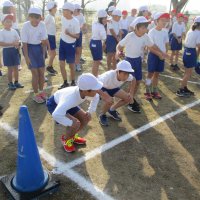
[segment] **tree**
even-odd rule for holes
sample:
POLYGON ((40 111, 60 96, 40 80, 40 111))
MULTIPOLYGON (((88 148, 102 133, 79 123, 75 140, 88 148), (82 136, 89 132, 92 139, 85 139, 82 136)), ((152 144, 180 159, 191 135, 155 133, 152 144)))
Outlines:
POLYGON ((181 12, 182 9, 186 6, 189 1, 190 0, 171 0, 171 2, 173 9, 176 9, 178 14, 180 12, 181 12))

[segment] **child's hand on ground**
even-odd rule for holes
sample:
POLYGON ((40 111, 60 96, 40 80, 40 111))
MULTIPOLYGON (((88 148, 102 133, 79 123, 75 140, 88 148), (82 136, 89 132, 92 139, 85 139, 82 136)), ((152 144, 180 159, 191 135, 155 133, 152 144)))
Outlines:
POLYGON ((91 121, 91 114, 88 112, 87 111, 85 116, 88 122, 91 121))

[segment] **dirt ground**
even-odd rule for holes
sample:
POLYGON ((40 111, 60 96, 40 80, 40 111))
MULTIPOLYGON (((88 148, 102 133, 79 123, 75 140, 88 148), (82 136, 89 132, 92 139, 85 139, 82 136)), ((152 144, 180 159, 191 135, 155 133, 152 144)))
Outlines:
MULTIPOLYGON (((196 200, 200 199, 200 157, 199 149, 200 141, 200 125, 199 121, 200 111, 200 106, 198 105, 149 129, 135 137, 117 146, 74 168, 74 170, 115 199, 124 200, 156 200, 160 199, 165 200, 196 200)), ((23 60, 22 64, 23 68, 20 72, 20 81, 25 85, 25 89, 19 89, 13 92, 7 90, 7 85, 6 68, 3 68, 4 76, 0 78, 0 102, 4 107, 4 114, 0 121, 7 123, 14 128, 18 129, 18 113, 20 105, 27 105, 28 107, 36 137, 37 144, 59 160, 67 163, 84 155, 89 151, 144 125, 160 117, 200 98, 200 86, 195 84, 189 84, 190 88, 195 91, 196 96, 188 98, 178 98, 175 93, 179 86, 179 81, 177 80, 164 77, 160 77, 160 89, 163 99, 160 101, 154 100, 151 104, 144 99, 144 85, 142 84, 137 96, 137 99, 142 106, 142 110, 141 114, 135 114, 131 112, 125 107, 118 110, 122 117, 122 122, 117 122, 110 119, 110 126, 103 128, 98 122, 98 115, 100 111, 100 104, 92 120, 82 134, 87 140, 87 146, 79 147, 76 153, 72 154, 68 154, 64 151, 60 142, 60 136, 65 131, 63 127, 54 123, 45 106, 34 103, 31 99, 32 94, 27 92, 31 89, 31 75, 23 60)), ((17 147, 17 141, 11 136, 0 126, 0 176, 11 173, 16 170, 17 147)), ((69 179, 61 175, 54 175, 55 178, 61 181, 60 191, 49 197, 42 199, 57 200, 62 200, 66 199, 73 200, 77 199, 90 200, 94 198, 69 179)), ((83 66, 83 72, 90 72, 92 61, 88 46, 88 41, 89 35, 84 38, 84 49, 83 54, 87 61, 83 66)), ((48 86, 62 84, 61 73, 53 77, 49 76, 48 86)), ((167 63, 164 74, 176 77, 182 77, 183 69, 177 73, 170 71, 167 63)), ((0 185, 0 199, 5 200, 9 198, 0 185)), ((58 88, 57 86, 46 90, 49 95, 54 93, 58 88)), ((43 161, 44 168, 52 171, 52 167, 43 161)), ((100 72, 106 71, 106 64, 104 59, 100 72)), ((200 83, 198 76, 194 74, 192 80, 200 83)), ((59 72, 58 62, 56 58, 55 67, 59 72)), ((82 107, 87 108, 87 103, 82 107)), ((147 73, 143 72, 144 78, 147 73)), ((182 64, 180 56, 180 65, 182 64)))

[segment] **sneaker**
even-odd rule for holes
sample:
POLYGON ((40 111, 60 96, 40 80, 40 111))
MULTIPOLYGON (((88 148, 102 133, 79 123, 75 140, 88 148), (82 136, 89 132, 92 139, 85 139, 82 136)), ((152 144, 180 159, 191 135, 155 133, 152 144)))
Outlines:
POLYGON ((72 81, 71 84, 71 86, 76 86, 76 85, 75 81, 72 81))
POLYGON ((52 66, 48 66, 46 69, 46 71, 47 71, 49 75, 51 75, 55 76, 55 71, 54 71, 52 66))
POLYGON ((65 82, 57 89, 59 90, 64 88, 69 87, 69 83, 65 83, 65 82))
POLYGON ((135 98, 133 99, 135 104, 138 106, 140 106, 140 105, 136 100, 135 98))
POLYGON ((41 98, 45 100, 45 102, 48 98, 48 96, 44 91, 39 94, 41 98))
POLYGON ((182 97, 189 97, 191 95, 189 94, 186 92, 185 91, 185 90, 180 88, 176 93, 177 96, 182 97))
POLYGON ((55 74, 59 74, 58 73, 52 66, 52 72, 53 70, 55 74))
POLYGON ((178 70, 176 69, 176 65, 171 64, 170 66, 173 71, 174 71, 178 70))
POLYGON ((40 94, 36 95, 35 95, 32 97, 33 101, 34 101, 39 104, 45 103, 45 101, 40 95, 40 94))
POLYGON ((24 88, 24 86, 17 82, 15 82, 14 85, 16 88, 24 88))
POLYGON ((8 84, 9 91, 10 90, 16 90, 16 87, 12 82, 8 84))
POLYGON ((162 96, 157 92, 152 92, 151 94, 154 99, 162 99, 162 96))
POLYGON ((141 113, 140 107, 134 102, 133 104, 129 104, 127 108, 131 111, 135 113, 141 113))
POLYGON ((87 61, 85 59, 81 58, 80 59, 81 64, 83 64, 87 61))
POLYGON ((3 76, 3 74, 1 70, 0 71, 0 76, 3 76))
POLYGON ((99 117, 99 121, 102 126, 108 126, 108 120, 106 114, 101 114, 99 117))
POLYGON ((145 97, 147 101, 152 101, 152 94, 148 92, 149 93, 144 93, 145 97))
POLYGON ((20 65, 18 65, 18 71, 21 71, 22 70, 22 66, 20 65))
POLYGON ((83 144, 86 144, 86 139, 79 137, 78 133, 77 135, 76 133, 73 139, 73 142, 77 144, 81 144, 79 145, 83 144))
POLYGON ((74 144, 73 143, 73 139, 72 138, 67 140, 64 138, 66 136, 62 135, 61 139, 62 145, 63 143, 64 150, 70 153, 70 152, 74 152, 76 150, 74 144))
POLYGON ((48 78, 45 76, 44 78, 45 82, 48 82, 48 78))
POLYGON ((108 111, 109 115, 109 116, 118 121, 121 121, 121 117, 120 117, 118 112, 116 110, 112 111, 110 110, 108 111))
POLYGON ((0 110, 4 109, 2 108, 4 107, 0 105, 0 110))
POLYGON ((180 68, 177 64, 175 65, 174 66, 175 70, 178 71, 180 70, 180 68))
POLYGON ((81 65, 80 64, 76 64, 76 71, 80 72, 82 69, 81 70, 81 65))
POLYGON ((187 87, 188 86, 184 87, 184 91, 190 95, 193 96, 195 96, 195 93, 187 88, 187 87))

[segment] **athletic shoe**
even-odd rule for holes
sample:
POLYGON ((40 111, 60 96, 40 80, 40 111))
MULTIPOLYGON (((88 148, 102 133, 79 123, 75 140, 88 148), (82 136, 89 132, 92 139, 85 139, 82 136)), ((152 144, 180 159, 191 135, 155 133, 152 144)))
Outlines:
POLYGON ((152 93, 144 93, 145 97, 147 101, 152 101, 152 93))
POLYGON ((139 105, 134 102, 133 104, 129 104, 127 108, 131 111, 135 113, 141 113, 140 107, 138 106, 139 105))
POLYGON ((69 87, 69 83, 65 83, 65 82, 57 89, 59 90, 64 88, 69 87))
POLYGON ((106 115, 107 114, 103 114, 99 115, 99 121, 102 126, 108 126, 108 119, 106 115))
POLYGON ((152 92, 151 94, 154 99, 162 99, 162 96, 157 92, 152 92))
POLYGON ((39 94, 42 99, 47 100, 48 98, 48 96, 44 91, 39 94))
POLYGON ((74 144, 73 143, 73 139, 72 138, 67 140, 64 138, 66 136, 62 135, 61 140, 62 143, 65 151, 70 153, 75 151, 76 150, 74 144))
POLYGON ((0 76, 3 76, 3 74, 1 70, 0 71, 0 76))
POLYGON ((40 95, 40 94, 36 95, 35 95, 32 97, 33 101, 34 101, 39 104, 45 103, 45 101, 40 95))
POLYGON ((71 86, 76 86, 76 85, 75 81, 72 81, 71 84, 71 86))
POLYGON ((86 60, 82 58, 80 58, 80 63, 83 64, 87 61, 86 60))
POLYGON ((0 104, 0 110, 4 109, 3 108, 0 104))
POLYGON ((189 94, 186 92, 185 91, 185 90, 180 88, 176 93, 177 96, 182 97, 189 97, 191 95, 189 94))
POLYGON ((59 74, 58 73, 52 66, 52 70, 53 70, 55 74, 59 74))
POLYGON ((8 84, 9 91, 10 90, 16 90, 16 87, 12 82, 8 84))
POLYGON ((22 66, 20 65, 18 65, 18 71, 21 71, 22 70, 22 66))
POLYGON ((136 100, 135 98, 133 99, 135 104, 138 106, 140 106, 140 105, 136 100))
POLYGON ((76 71, 81 72, 82 68, 81 70, 81 65, 80 64, 76 64, 76 71))
POLYGON ((86 144, 86 139, 79 137, 78 133, 77 135, 76 133, 73 139, 73 142, 77 144, 81 144, 79 145, 83 144, 86 144))
POLYGON ((190 95, 193 96, 195 96, 195 93, 187 88, 187 87, 188 86, 184 87, 184 91, 190 95))
POLYGON ((17 82, 15 82, 14 85, 16 88, 24 88, 24 86, 17 82))
POLYGON ((48 66, 46 69, 46 71, 47 71, 49 75, 51 75, 55 76, 56 75, 54 71, 52 66, 48 66))
POLYGON ((109 110, 108 112, 110 117, 111 117, 117 121, 121 121, 121 117, 120 117, 118 112, 115 110, 113 111, 109 110))
POLYGON ((175 71, 179 71, 180 69, 180 67, 176 64, 175 66, 174 64, 175 71))
POLYGON ((48 82, 48 78, 45 76, 44 78, 45 82, 48 82))

